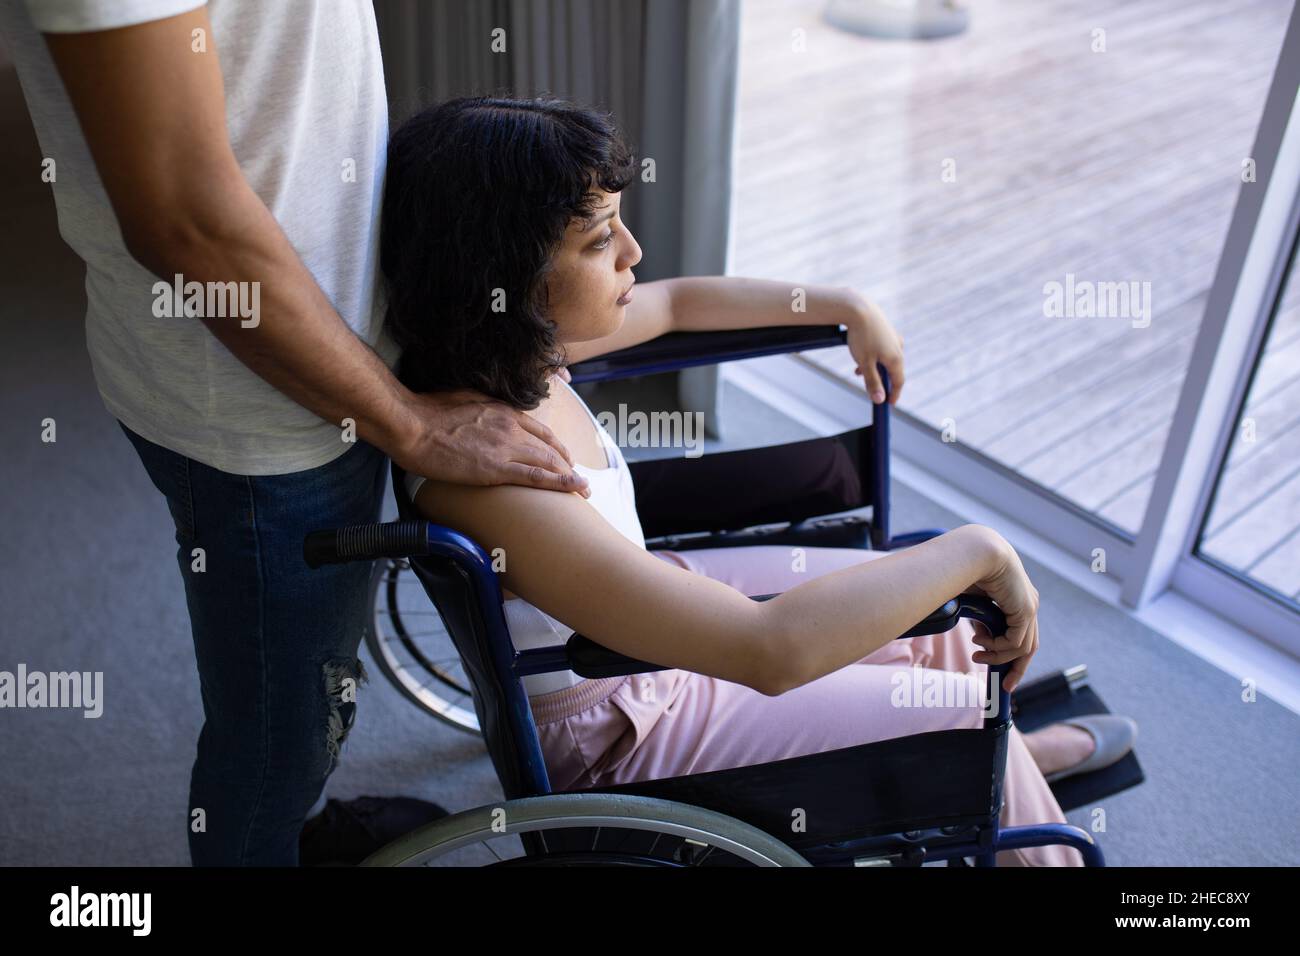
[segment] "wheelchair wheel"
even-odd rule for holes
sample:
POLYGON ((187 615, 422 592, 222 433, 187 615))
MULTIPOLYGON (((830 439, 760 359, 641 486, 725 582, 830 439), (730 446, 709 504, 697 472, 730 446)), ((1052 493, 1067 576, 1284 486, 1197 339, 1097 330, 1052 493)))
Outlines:
POLYGON ((778 839, 733 817, 687 804, 629 794, 559 793, 483 806, 442 818, 389 844, 365 860, 362 866, 529 866, 534 865, 665 866, 810 866, 807 860, 778 839), (525 852, 524 840, 532 842, 532 852, 525 852))
POLYGON ((375 563, 370 590, 372 621, 366 633, 366 644, 380 669, 405 697, 436 718, 462 731, 479 734, 480 730, 469 681, 456 648, 444 627, 439 613, 405 559, 379 559, 375 563))

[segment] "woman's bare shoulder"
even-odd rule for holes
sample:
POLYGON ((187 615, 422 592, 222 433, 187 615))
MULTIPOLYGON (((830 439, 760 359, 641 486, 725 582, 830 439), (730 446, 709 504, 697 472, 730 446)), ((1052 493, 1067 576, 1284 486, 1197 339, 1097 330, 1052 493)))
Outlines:
MULTIPOLYGON (((495 549, 504 549, 511 546, 516 533, 534 525, 549 512, 565 510, 565 498, 584 504, 586 500, 576 493, 568 493, 511 485, 475 486, 427 479, 419 485, 414 502, 417 511, 430 520, 466 535, 491 555, 495 549)), ((507 600, 518 595, 503 587, 504 595, 507 600)))
POLYGON ((521 519, 539 510, 544 511, 565 506, 564 498, 584 503, 582 495, 507 484, 486 486, 475 486, 429 479, 420 483, 414 502, 417 511, 431 520, 471 535, 474 529, 497 524, 501 518, 521 519))

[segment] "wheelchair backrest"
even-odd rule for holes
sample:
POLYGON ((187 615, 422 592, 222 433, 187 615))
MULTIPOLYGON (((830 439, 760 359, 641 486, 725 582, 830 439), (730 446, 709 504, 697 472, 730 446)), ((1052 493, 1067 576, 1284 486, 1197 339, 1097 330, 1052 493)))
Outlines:
POLYGON ((889 510, 879 497, 888 487, 876 458, 875 431, 864 427, 829 436, 776 445, 712 453, 695 458, 675 456, 630 462, 639 518, 646 540, 671 535, 730 530, 786 522, 873 506, 873 522, 880 524, 889 510))
MULTIPOLYGON (((471 538, 429 521, 432 554, 409 558, 412 570, 435 605, 466 670, 482 735, 507 800, 550 793, 549 780, 527 696, 513 666, 515 652, 504 616, 500 586, 487 554, 471 538)), ((424 520, 415 509, 405 488, 405 473, 394 461, 391 466, 395 496, 401 520, 424 520)))

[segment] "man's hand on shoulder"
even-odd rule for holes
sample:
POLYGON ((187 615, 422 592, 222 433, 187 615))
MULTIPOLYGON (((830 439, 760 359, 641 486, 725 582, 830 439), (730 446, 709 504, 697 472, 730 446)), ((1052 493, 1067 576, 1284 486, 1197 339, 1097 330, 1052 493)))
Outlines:
POLYGON ((516 484, 564 492, 577 492, 588 498, 591 492, 586 479, 574 470, 571 455, 549 427, 525 413, 473 390, 462 389, 453 391, 410 395, 405 416, 409 422, 406 440, 393 443, 403 450, 392 457, 405 471, 431 479, 458 484, 477 485, 516 484))

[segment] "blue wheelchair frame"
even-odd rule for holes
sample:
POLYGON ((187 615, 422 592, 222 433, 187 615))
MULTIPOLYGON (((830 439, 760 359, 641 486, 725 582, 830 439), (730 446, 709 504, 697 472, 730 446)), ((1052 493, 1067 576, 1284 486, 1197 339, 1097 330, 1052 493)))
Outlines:
MULTIPOLYGON (((1072 825, 1051 823, 1003 828, 999 822, 1013 702, 1001 682, 1009 664, 988 669, 988 681, 996 680, 997 711, 985 717, 982 729, 928 732, 744 767, 567 792, 630 793, 693 804, 734 816, 779 838, 816 865, 851 865, 865 860, 906 865, 973 857, 979 866, 994 866, 997 851, 1064 843, 1079 850, 1088 866, 1104 866, 1103 852, 1088 832, 1072 825), (794 809, 802 811, 806 829, 796 832, 790 818, 794 809)), ((575 632, 563 646, 515 651, 504 618, 501 587, 488 554, 465 534, 419 518, 406 494, 402 470, 393 463, 399 522, 311 533, 304 543, 304 557, 312 566, 339 561, 406 558, 439 611, 469 675, 480 727, 507 799, 553 793, 521 677, 570 669, 585 678, 640 674, 667 668, 620 655, 575 632)), ((847 333, 838 326, 795 326, 728 332, 676 333, 571 367, 572 382, 578 384, 845 344, 847 333)), ((874 551, 916 544, 945 532, 937 528, 892 536, 889 528, 889 404, 874 405, 871 428, 807 444, 870 434, 856 443, 857 464, 872 515, 864 533, 874 551)), ((994 635, 1005 633, 1006 621, 994 602, 981 595, 961 593, 898 638, 945 632, 964 617, 979 621, 994 635)), ((818 522, 818 534, 856 538, 863 522, 860 518, 818 522)), ((725 531, 702 539, 697 547, 771 542, 725 531)), ((647 547, 680 547, 678 538, 648 536, 647 547)), ((525 834, 525 851, 539 852, 525 834)))

